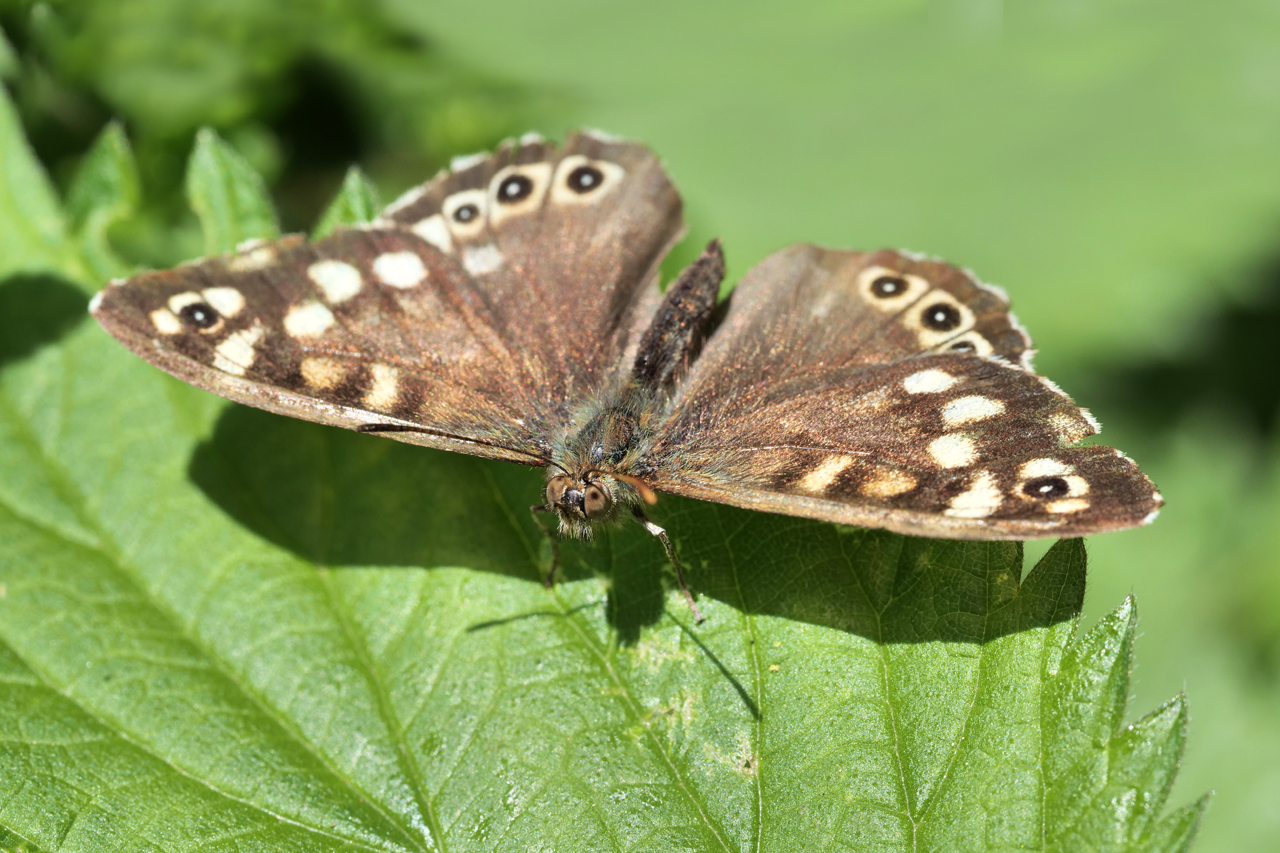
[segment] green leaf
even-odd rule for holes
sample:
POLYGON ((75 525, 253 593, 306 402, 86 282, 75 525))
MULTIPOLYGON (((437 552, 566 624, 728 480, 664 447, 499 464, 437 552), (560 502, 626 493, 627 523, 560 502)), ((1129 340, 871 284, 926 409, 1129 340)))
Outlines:
POLYGON ((9 80, 16 76, 19 70, 19 63, 15 52, 13 48, 2 29, 0 29, 0 80, 9 80))
POLYGON ((108 239, 108 229, 115 223, 136 214, 140 200, 139 176, 128 141, 120 124, 113 122, 104 129, 93 147, 82 161, 67 196, 67 210, 79 238, 81 252, 93 276, 100 281, 127 275, 132 269, 117 256, 108 239))
MULTIPOLYGON (((0 838, 37 849, 554 850, 1186 850, 1204 802, 1160 818, 1183 749, 1186 715, 1181 696, 1131 727, 1123 724, 1136 618, 1132 601, 1076 637, 1086 572, 1082 542, 1058 542, 1024 579, 1020 544, 923 540, 668 498, 656 508, 676 542, 709 621, 694 627, 679 594, 663 583, 664 553, 638 524, 604 532, 597 544, 563 543, 563 582, 549 591, 540 582, 549 546, 525 508, 542 490, 538 472, 309 424, 218 401, 147 366, 90 323, 46 331, 43 345, 0 367, 0 808, 0 838)), ((258 212, 215 227, 247 232, 258 212)), ((0 334, 28 319, 0 315, 0 334)))
POLYGON ((382 206, 377 189, 358 166, 353 165, 348 170, 338 193, 321 216, 312 234, 312 238, 317 240, 326 236, 339 226, 363 224, 373 220, 381 210, 382 206))
POLYGON ((231 251, 241 242, 251 239, 269 239, 280 235, 274 209, 262 178, 243 157, 209 129, 205 128, 198 133, 188 166, 186 185, 188 200, 199 218, 205 234, 205 253, 209 256, 231 251))
POLYGON ((74 260, 74 252, 67 249, 66 225, 53 188, 26 141, 16 114, 4 87, 0 86, 0 224, 0 281, 17 272, 51 272, 75 276, 80 270, 74 260))

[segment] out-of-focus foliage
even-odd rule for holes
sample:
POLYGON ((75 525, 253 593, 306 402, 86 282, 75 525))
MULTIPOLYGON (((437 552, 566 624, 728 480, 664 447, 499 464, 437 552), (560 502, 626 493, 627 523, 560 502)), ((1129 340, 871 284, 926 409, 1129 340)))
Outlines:
POLYGON ((158 234, 185 209, 175 192, 195 130, 204 124, 216 127, 273 184, 286 226, 296 229, 313 223, 318 207, 334 193, 349 163, 358 161, 376 175, 402 186, 417 181, 458 151, 485 148, 548 113, 557 101, 483 72, 436 47, 428 37, 391 23, 378 4, 337 0, 287 0, 265 3, 254 0, 129 0, 34 3, 24 0, 0 0, 0 21, 15 49, 0 53, 0 71, 10 85, 32 142, 58 178, 67 179, 74 163, 109 117, 123 118, 134 144, 154 223, 136 223, 120 240, 135 256, 153 263, 171 263, 189 254, 192 236, 176 246, 158 234))
MULTIPOLYGON (((1170 503, 1153 528, 1091 540, 1090 617, 1099 617, 1130 590, 1144 601, 1144 661, 1133 682, 1140 707, 1152 707, 1185 686, 1193 697, 1190 746, 1174 801, 1219 790, 1197 850, 1267 851, 1280 831, 1280 608, 1278 398, 1269 337, 1280 312, 1280 157, 1280 8, 1265 0, 1228 0, 1212 8, 1186 0, 1038 2, 704 3, 599 4, 576 0, 431 4, 408 0, 356 3, 141 2, 32 4, 0 0, 0 16, 13 50, 0 46, 0 75, 20 101, 22 120, 63 188, 108 117, 122 118, 136 146, 147 196, 142 216, 111 228, 114 245, 126 258, 159 264, 200 253, 201 235, 176 190, 195 125, 212 122, 269 180, 287 229, 308 228, 352 162, 361 162, 390 199, 451 155, 484 147, 503 133, 586 124, 646 140, 663 155, 685 194, 695 238, 724 237, 734 277, 770 250, 800 239, 855 246, 899 245, 946 256, 1005 286, 1042 350, 1037 365, 1092 407, 1106 427, 1101 439, 1125 449, 1153 474, 1170 503), (181 107, 148 114, 149 98, 163 96, 181 107)), ((47 226, 57 214, 34 194, 21 240, 0 235, 0 250, 41 258, 51 268, 72 264, 47 226)))

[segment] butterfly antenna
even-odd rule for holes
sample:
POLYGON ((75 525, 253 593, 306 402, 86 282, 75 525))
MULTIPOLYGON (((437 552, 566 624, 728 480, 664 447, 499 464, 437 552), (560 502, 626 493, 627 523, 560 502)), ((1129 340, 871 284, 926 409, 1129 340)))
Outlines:
POLYGON ((470 444, 503 450, 533 460, 530 464, 544 466, 551 465, 564 470, 562 466, 548 459, 503 444, 407 424, 389 424, 367 423, 355 427, 355 432, 376 434, 383 433, 414 433, 430 435, 470 444))

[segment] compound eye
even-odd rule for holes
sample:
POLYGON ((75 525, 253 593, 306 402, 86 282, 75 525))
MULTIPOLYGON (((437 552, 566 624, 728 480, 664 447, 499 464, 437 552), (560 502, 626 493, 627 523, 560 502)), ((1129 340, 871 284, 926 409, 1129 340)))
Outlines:
POLYGON ((565 492, 568 485, 568 478, 563 475, 558 475, 549 482, 546 489, 546 499, 549 507, 554 507, 561 504, 565 492))
POLYGON ((612 506, 612 500, 608 492, 599 486, 593 484, 587 486, 584 495, 584 511, 588 518, 595 519, 603 518, 609 514, 612 506))

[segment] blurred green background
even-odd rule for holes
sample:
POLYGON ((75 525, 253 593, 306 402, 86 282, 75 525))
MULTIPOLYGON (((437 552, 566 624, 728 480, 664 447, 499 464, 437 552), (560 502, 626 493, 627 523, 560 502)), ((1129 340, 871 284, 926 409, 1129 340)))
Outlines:
POLYGON ((0 71, 39 155, 64 189, 81 156, 108 120, 122 119, 138 154, 146 196, 144 215, 117 228, 111 238, 132 262, 161 266, 201 253, 198 228, 181 197, 181 173, 197 126, 213 124, 269 178, 287 230, 308 229, 352 162, 362 163, 388 199, 461 154, 531 128, 555 137, 584 124, 646 141, 662 155, 685 196, 692 233, 675 260, 689 259, 699 242, 720 235, 736 279, 765 254, 797 240, 860 248, 905 247, 947 257, 1006 287, 1042 352, 1036 364, 1103 420, 1102 441, 1124 448, 1152 474, 1169 503, 1154 527, 1091 540, 1090 622, 1135 591, 1142 613, 1133 708, 1150 709, 1185 688, 1192 712, 1190 743, 1174 803, 1216 790, 1197 851, 1274 851, 1280 832, 1280 358, 1280 5, 1273 1, 1069 0, 1007 4, 994 0, 838 3, 514 2, 427 3, 420 0, 75 0, 45 4, 0 0, 0 71))

